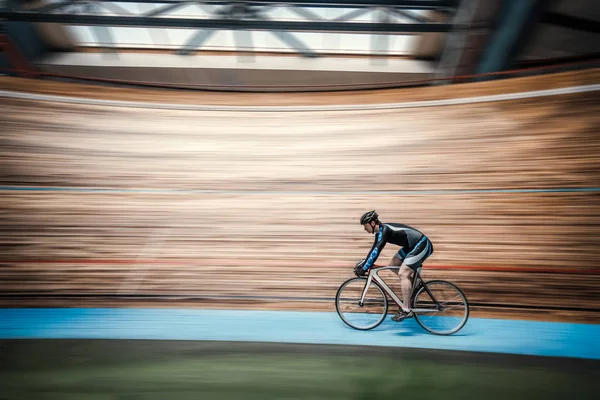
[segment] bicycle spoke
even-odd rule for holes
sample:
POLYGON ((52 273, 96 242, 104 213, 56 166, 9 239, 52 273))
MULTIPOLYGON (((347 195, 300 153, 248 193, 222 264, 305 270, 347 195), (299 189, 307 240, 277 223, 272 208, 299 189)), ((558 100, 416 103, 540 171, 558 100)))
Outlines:
POLYGON ((454 285, 444 281, 434 281, 426 283, 428 291, 424 288, 419 290, 415 297, 413 306, 415 310, 415 317, 420 325, 431 333, 445 335, 454 333, 463 327, 468 317, 468 306, 466 298, 454 285))
POLYGON ((382 290, 374 283, 369 286, 362 306, 360 302, 367 280, 363 278, 354 278, 344 283, 340 288, 336 296, 336 308, 340 316, 345 323, 354 328, 362 330, 371 329, 375 327, 381 323, 387 313, 387 300, 382 290))

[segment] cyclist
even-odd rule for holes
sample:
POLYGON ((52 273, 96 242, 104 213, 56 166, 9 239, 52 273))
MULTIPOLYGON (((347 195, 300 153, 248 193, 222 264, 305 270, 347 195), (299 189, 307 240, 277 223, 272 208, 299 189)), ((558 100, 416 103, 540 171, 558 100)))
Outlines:
POLYGON ((399 313, 392 317, 394 321, 399 322, 413 315, 409 303, 412 290, 412 278, 414 273, 433 252, 433 246, 429 239, 420 231, 407 225, 395 223, 383 223, 379 221, 377 213, 373 210, 367 212, 361 216, 360 223, 368 233, 376 235, 373 246, 369 252, 367 258, 360 261, 356 264, 354 271, 357 276, 363 276, 374 264, 384 247, 388 242, 402 247, 391 260, 390 266, 399 266, 398 274, 401 284, 403 307, 400 308, 399 313))

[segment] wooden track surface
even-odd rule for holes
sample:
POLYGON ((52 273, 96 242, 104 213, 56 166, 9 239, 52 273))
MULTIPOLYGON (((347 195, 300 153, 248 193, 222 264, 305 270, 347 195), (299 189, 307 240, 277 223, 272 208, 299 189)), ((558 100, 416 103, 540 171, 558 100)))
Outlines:
MULTIPOLYGON (((339 112, 267 113, 206 112, 132 109, 3 99, 0 114, 0 185, 118 189, 124 192, 3 191, 0 212, 0 292, 15 294, 29 292, 52 294, 195 294, 332 298, 339 284, 352 275, 353 262, 365 256, 373 240, 356 221, 364 210, 376 208, 384 221, 405 223, 423 230, 434 243, 435 251, 428 265, 451 265, 596 269, 600 259, 600 192, 460 193, 455 190, 600 188, 600 108, 596 92, 524 100, 422 109, 339 112), (364 191, 392 191, 413 190, 426 192, 372 194, 364 191), (97 260, 93 263, 60 263, 61 259, 97 260), (182 264, 145 261, 179 259, 182 264), (191 193, 198 189, 212 189, 217 193, 191 193), (167 191, 149 193, 147 188, 167 191)), ((471 302, 600 308, 599 275, 450 271, 424 270, 425 279, 445 278, 463 287, 471 302)), ((477 89, 457 86, 455 97, 498 93, 503 86, 528 90, 597 82, 597 70, 562 75, 478 84, 477 89)), ((43 82, 28 91, 82 96, 83 86, 43 82)), ((132 92, 101 88, 93 95, 122 99, 128 93, 141 93, 131 100, 143 100, 151 91, 132 92)), ((289 302, 289 308, 331 309, 332 303, 289 302)), ((24 89, 26 81, 0 77, 1 88, 24 89)), ((373 93, 373 102, 410 100, 397 95, 373 93)), ((397 249, 388 245, 378 261, 385 264, 397 249)), ((598 312, 578 314, 577 318, 598 323, 598 312)), ((327 103, 364 101, 360 97, 347 99, 333 95, 327 103)), ((289 95, 287 104, 304 103, 303 96, 289 95)), ((175 94, 162 97, 153 92, 153 101, 173 101, 175 94)), ((541 318, 572 318, 562 311, 541 318)), ((226 94, 216 94, 212 103, 225 102, 226 94)), ((260 103, 271 104, 264 95, 255 95, 260 103)), ((255 306, 278 307, 277 303, 255 303, 255 306)), ((443 97, 454 88, 437 88, 443 97)))

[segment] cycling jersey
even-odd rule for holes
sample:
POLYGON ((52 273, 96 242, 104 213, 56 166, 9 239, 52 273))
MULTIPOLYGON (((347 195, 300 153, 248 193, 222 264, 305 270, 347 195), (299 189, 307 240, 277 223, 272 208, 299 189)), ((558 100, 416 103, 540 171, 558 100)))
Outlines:
POLYGON ((416 229, 407 225, 394 223, 382 223, 375 239, 364 266, 363 269, 367 270, 372 267, 374 263, 385 246, 388 242, 402 247, 396 256, 401 260, 412 258, 410 259, 413 263, 421 262, 433 252, 433 248, 429 240, 423 233, 416 229), (413 250, 421 250, 416 254, 412 254, 413 250))

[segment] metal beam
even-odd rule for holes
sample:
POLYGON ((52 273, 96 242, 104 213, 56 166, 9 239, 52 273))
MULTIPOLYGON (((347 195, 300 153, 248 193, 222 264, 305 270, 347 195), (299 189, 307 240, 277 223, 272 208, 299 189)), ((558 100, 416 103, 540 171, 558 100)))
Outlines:
POLYGON ((215 33, 215 29, 209 29, 205 30, 202 30, 198 32, 191 37, 186 44, 181 47, 176 53, 179 55, 186 55, 200 47, 215 33))
POLYGON ((252 33, 251 31, 237 30, 233 31, 234 40, 239 51, 244 53, 248 52, 251 54, 242 54, 237 58, 243 62, 254 62, 254 55, 251 53, 253 49, 252 33))
MULTIPOLYGON (((527 1, 519 0, 507 0, 501 10, 498 27, 490 39, 477 69, 477 74, 483 74, 502 71, 511 68, 522 49, 526 47, 534 30, 537 26, 543 14, 547 9, 553 0, 531 0, 527 1)), ((494 79, 490 77, 481 77, 476 80, 483 80, 494 79)))
POLYGON ((103 7, 107 10, 116 14, 131 15, 136 15, 118 5, 113 3, 105 2, 97 2, 96 4, 103 7))
POLYGON ((165 44, 159 44, 157 43, 162 41, 162 42, 168 44, 166 45, 171 45, 171 41, 167 30, 161 29, 155 29, 149 28, 148 31, 152 41, 155 46, 159 48, 165 44))
MULTIPOLYGON (((386 34, 377 34, 375 35, 371 35, 371 53, 377 57, 370 60, 373 65, 379 65, 386 64, 387 62, 386 58, 380 56, 385 56, 388 52, 390 36, 386 34)), ((389 19, 390 19, 389 15, 385 9, 380 9, 376 11, 376 17, 380 23, 388 23, 389 19)))
MULTIPOLYGON (((91 26, 90 29, 95 37, 98 43, 107 48, 112 49, 113 52, 116 52, 114 42, 110 28, 105 26, 91 26)), ((89 3, 84 6, 84 12, 95 12, 99 11, 99 5, 94 3, 89 3)))
POLYGON ((563 27, 569 29, 578 30, 591 33, 600 33, 600 22, 591 20, 558 13, 554 12, 546 12, 542 17, 540 22, 557 26, 563 27))
POLYGON ((289 10, 294 13, 308 20, 318 21, 323 20, 323 18, 311 11, 305 8, 297 7, 289 7, 289 10))
POLYGON ((393 8, 389 8, 388 10, 402 17, 421 23, 425 23, 429 22, 429 20, 417 14, 415 14, 409 11, 401 10, 393 8))
POLYGON ((94 26, 90 27, 99 44, 100 44, 104 47, 111 49, 114 53, 116 51, 115 47, 115 43, 111 33, 110 28, 101 26, 94 26))
POLYGON ((187 2, 181 2, 165 5, 167 6, 160 7, 144 14, 142 15, 148 17, 155 16, 167 13, 190 4, 192 4, 195 2, 189 2, 185 1, 187 2))
POLYGON ((372 11, 368 8, 361 8, 349 12, 342 15, 332 20, 335 21, 346 21, 354 19, 366 13, 372 11))
MULTIPOLYGON (((166 45, 171 45, 171 41, 169 37, 168 30, 156 28, 157 29, 150 28, 146 28, 149 34, 154 45, 160 47, 156 42, 162 42, 168 44, 166 45)), ((139 13, 138 15, 142 14, 149 12, 148 9, 141 4, 138 4, 137 9, 139 13)))
POLYGON ((296 21, 213 19, 189 18, 172 18, 129 16, 88 15, 72 14, 50 14, 35 12, 12 12, 0 11, 0 18, 4 18, 8 21, 15 21, 55 23, 85 26, 95 25, 108 26, 124 26, 178 28, 242 29, 267 31, 271 30, 292 31, 337 32, 367 33, 411 33, 434 32, 447 32, 452 28, 451 24, 441 23, 410 24, 400 23, 369 23, 326 21, 296 21))
POLYGON ((270 32, 277 37, 283 42, 289 46, 293 48, 298 52, 306 57, 318 57, 317 53, 316 53, 301 41, 292 34, 288 32, 284 31, 274 31, 270 32))
POLYGON ((38 12, 48 12, 57 10, 73 4, 74 4, 74 0, 68 0, 70 1, 66 1, 60 2, 47 4, 41 7, 34 9, 30 10, 34 10, 38 12))
POLYGON ((451 83, 453 78, 459 68, 469 35, 471 25, 482 0, 461 0, 460 6, 452 20, 453 30, 446 35, 444 47, 441 53, 435 75, 436 78, 449 78, 449 81, 439 81, 435 84, 440 84, 451 83))
MULTIPOLYGON (((308 7, 351 8, 386 6, 407 9, 419 9, 426 10, 444 8, 453 8, 458 4, 458 0, 362 0, 296 0, 288 1, 266 0, 251 0, 246 3, 254 5, 264 5, 268 4, 300 6, 308 7)), ((173 1, 169 0, 95 0, 95 2, 143 3, 153 4, 157 3, 162 4, 181 3, 181 0, 177 0, 173 1)), ((198 0, 199 3, 218 5, 225 5, 235 3, 235 1, 209 0, 198 0)))

